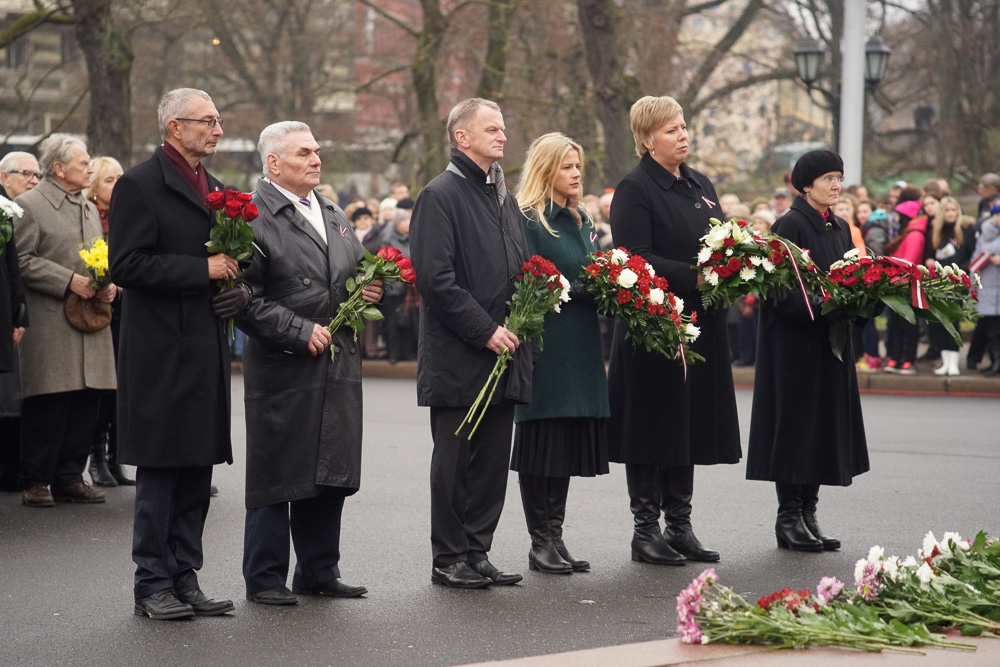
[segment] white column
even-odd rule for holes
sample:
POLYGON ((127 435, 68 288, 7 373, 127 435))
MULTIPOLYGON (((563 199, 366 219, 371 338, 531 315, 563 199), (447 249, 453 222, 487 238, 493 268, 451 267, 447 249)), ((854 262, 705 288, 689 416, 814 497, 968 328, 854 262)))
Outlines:
POLYGON ((844 0, 844 42, 843 46, 840 115, 840 141, 839 152, 844 161, 845 185, 861 183, 862 174, 863 125, 865 84, 864 77, 866 0, 844 0))

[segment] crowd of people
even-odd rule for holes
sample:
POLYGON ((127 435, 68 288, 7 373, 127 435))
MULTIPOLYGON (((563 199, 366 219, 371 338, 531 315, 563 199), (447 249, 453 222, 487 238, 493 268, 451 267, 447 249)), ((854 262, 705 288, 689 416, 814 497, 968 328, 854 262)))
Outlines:
MULTIPOLYGON (((664 566, 721 559, 696 536, 691 520, 696 465, 736 464, 742 457, 731 361, 757 364, 746 478, 776 483, 778 547, 804 551, 837 550, 841 542, 820 530, 817 511, 820 485, 847 486, 869 466, 856 372, 913 372, 918 332, 907 322, 890 317, 885 361, 873 322, 858 322, 845 354, 858 365, 836 360, 828 344, 830 327, 844 320, 838 311, 813 317, 799 294, 774 303, 747 296, 731 311, 702 309, 695 258, 710 217, 742 217, 805 248, 822 271, 852 248, 922 262, 957 262, 981 274, 980 319, 968 364, 990 355, 986 376, 1000 372, 1000 176, 982 177, 978 215, 969 217, 938 179, 917 187, 898 182, 883 201, 872 201, 861 186, 843 189, 843 161, 829 150, 804 154, 770 200, 746 206, 733 194, 718 195, 711 179, 686 164, 691 147, 682 107, 670 97, 642 97, 629 112, 638 164, 600 197, 583 195, 584 148, 558 131, 532 141, 516 189, 507 185, 501 165, 506 141, 503 111, 492 101, 472 97, 453 107, 446 123, 452 153, 447 168, 413 198, 401 183, 383 201, 351 201, 342 209, 322 186, 320 147, 307 124, 287 120, 264 127, 257 142, 263 171, 245 205, 252 206, 256 249, 246 271, 228 254, 209 254, 204 246, 214 219, 209 196, 226 188, 203 166, 223 134, 223 120, 207 92, 183 87, 163 96, 156 117, 163 142, 149 159, 125 171, 110 157, 91 158, 83 140, 57 133, 40 144, 40 157, 14 152, 0 161, 4 193, 23 209, 2 249, 0 326, 14 333, 0 344, 3 481, 18 488, 27 507, 51 507, 58 501, 100 504, 106 496, 82 479, 89 455, 91 481, 100 486, 135 484, 133 543, 135 614, 159 620, 230 613, 235 604, 206 596, 197 581, 214 464, 232 463, 230 384, 232 341, 224 322, 232 318, 245 337, 246 472, 243 573, 248 601, 266 605, 292 605, 303 595, 358 598, 368 591, 340 578, 340 523, 344 502, 360 488, 362 429, 361 358, 417 359, 417 402, 429 408, 433 452, 430 465, 432 583, 472 590, 522 581, 489 561, 493 537, 503 508, 509 470, 516 471, 529 539, 528 568, 553 575, 587 571, 591 563, 571 555, 562 532, 571 478, 608 474, 611 462, 624 464, 633 523, 631 559, 664 566), (642 256, 697 317, 701 333, 691 349, 706 361, 688 367, 632 345, 622 324, 603 320, 579 275, 589 253, 613 245, 642 256), (533 253, 545 256, 572 281, 569 304, 545 317, 545 351, 502 326, 520 267, 533 253), (327 329, 365 252, 389 245, 412 259, 417 285, 373 283, 362 290, 365 302, 380 303, 386 321, 361 333, 327 329), (456 434, 499 354, 513 358, 475 435, 456 434), (78 249, 101 236, 108 238, 110 285, 94 290, 78 249), (289 588, 290 549, 297 561, 289 588), (134 482, 120 466, 137 466, 134 482)), ((942 328, 930 327, 931 342, 942 358, 940 374, 957 374, 957 350, 942 328)))

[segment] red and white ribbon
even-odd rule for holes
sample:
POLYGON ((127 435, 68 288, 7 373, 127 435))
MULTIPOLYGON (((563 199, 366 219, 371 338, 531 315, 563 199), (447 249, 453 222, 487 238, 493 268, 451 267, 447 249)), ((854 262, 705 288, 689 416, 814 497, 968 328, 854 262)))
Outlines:
POLYGON ((974 258, 973 258, 969 265, 969 273, 979 273, 991 259, 988 253, 981 253, 974 258))
POLYGON ((910 283, 911 287, 911 305, 920 309, 927 309, 927 301, 919 271, 912 262, 901 258, 891 257, 884 257, 888 262, 895 265, 909 270, 911 277, 910 283), (914 272, 917 277, 912 277, 914 272))
MULTIPOLYGON (((783 245, 790 258, 792 266, 793 266, 800 289, 810 320, 814 320, 815 318, 808 293, 794 255, 791 250, 790 246, 795 245, 781 238, 776 239, 783 245)), ((760 245, 769 246, 769 242, 764 239, 755 237, 754 241, 760 245)), ((803 251, 799 249, 800 253, 803 251)))

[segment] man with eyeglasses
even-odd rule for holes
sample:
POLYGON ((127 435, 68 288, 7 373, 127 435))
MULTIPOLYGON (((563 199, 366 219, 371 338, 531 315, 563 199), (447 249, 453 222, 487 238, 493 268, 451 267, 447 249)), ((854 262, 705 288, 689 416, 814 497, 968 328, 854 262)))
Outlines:
POLYGON ((244 312, 251 300, 249 288, 240 286, 218 295, 215 281, 235 277, 238 263, 225 254, 208 255, 205 245, 215 218, 205 202, 209 192, 221 190, 224 186, 206 170, 202 160, 214 154, 223 131, 218 112, 207 92, 183 87, 166 93, 158 105, 158 122, 163 142, 150 159, 128 170, 118 181, 111 197, 109 227, 110 269, 113 280, 124 288, 118 364, 118 440, 120 462, 137 466, 132 556, 137 566, 134 581, 135 614, 157 620, 226 614, 235 608, 230 600, 212 600, 201 591, 196 573, 203 565, 202 535, 209 507, 213 465, 233 462, 230 434, 230 351, 223 321, 244 312))
MULTIPOLYGON (((16 347, 12 351, 6 364, 0 359, 0 491, 19 491, 20 447, 20 424, 21 402, 19 363, 16 347), (11 368, 3 368, 7 364, 11 368)), ((1 293, 13 297, 10 314, 13 330, 13 344, 17 346, 28 322, 26 305, 20 279, 15 242, 11 238, 5 248, 0 244, 0 280, 7 288, 1 293)), ((37 160, 34 156, 26 152, 14 151, 0 159, 0 195, 12 200, 37 185, 41 177, 37 160)))

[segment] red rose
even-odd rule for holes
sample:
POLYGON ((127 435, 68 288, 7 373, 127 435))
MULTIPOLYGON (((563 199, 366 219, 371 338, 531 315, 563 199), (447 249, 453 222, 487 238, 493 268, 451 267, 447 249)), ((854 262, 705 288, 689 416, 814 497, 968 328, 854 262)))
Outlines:
POLYGON ((227 202, 231 201, 236 200, 240 192, 236 190, 226 189, 225 192, 226 200, 227 202))
POLYGON ((724 246, 728 247, 736 245, 736 241, 733 238, 729 237, 731 238, 726 238, 724 241, 724 246))
POLYGON ((691 316, 691 323, 696 324, 697 322, 697 315, 698 315, 697 311, 692 311, 691 316))
POLYGON ((727 278, 731 276, 732 273, 727 267, 723 266, 717 268, 716 271, 721 278, 727 278))
POLYGON ((394 261, 401 271, 412 267, 410 259, 404 256, 401 256, 394 261))
POLYGON ((243 203, 237 200, 230 200, 226 202, 224 210, 226 216, 233 218, 239 217, 241 215, 243 208, 243 203))
POLYGON ((214 210, 221 210, 224 208, 226 201, 225 192, 216 191, 208 194, 206 201, 209 207, 214 210))
POLYGON ((242 216, 245 221, 250 222, 257 218, 259 214, 257 207, 252 203, 246 203, 243 207, 242 212, 242 216))
POLYGON ((742 228, 746 228, 748 225, 747 221, 741 220, 737 220, 737 224, 742 228))
POLYGON ((390 246, 386 246, 378 249, 376 256, 383 259, 394 261, 403 254, 396 248, 390 246))
POLYGON ((769 242, 770 247, 775 250, 779 250, 781 248, 781 244, 778 240, 773 240, 769 242))
POLYGON ((741 263, 738 258, 733 257, 729 261, 727 266, 730 271, 733 272, 739 271, 741 267, 741 263))
POLYGON ((714 262, 718 262, 722 261, 723 257, 723 256, 721 252, 713 252, 711 255, 711 260, 714 262))
POLYGON ((407 268, 402 270, 401 275, 401 279, 405 282, 412 284, 415 282, 415 271, 411 268, 407 268))
POLYGON ((253 195, 248 193, 239 193, 236 198, 241 201, 245 203, 250 202, 252 199, 253 195))

